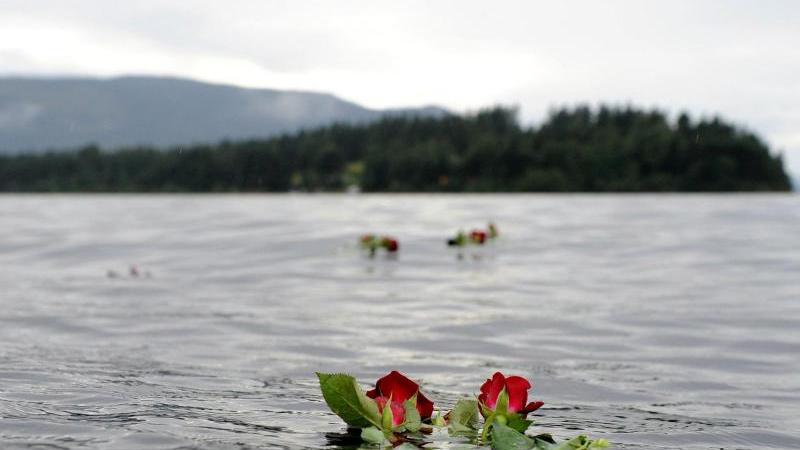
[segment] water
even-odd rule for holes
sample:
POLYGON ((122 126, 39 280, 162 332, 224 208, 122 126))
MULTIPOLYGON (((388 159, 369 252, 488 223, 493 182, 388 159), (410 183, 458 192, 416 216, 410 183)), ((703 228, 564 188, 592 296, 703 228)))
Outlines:
POLYGON ((668 196, 349 196, 345 195, 119 196, 63 196, 0 196, 0 448, 100 448, 145 449, 312 448, 350 446, 341 422, 324 407, 313 372, 348 371, 367 384, 394 368, 421 380, 428 395, 446 409, 463 394, 472 394, 494 370, 533 377, 535 398, 545 401, 534 430, 565 437, 584 432, 611 440, 616 448, 699 449, 800 448, 800 195, 668 196), (442 242, 460 227, 483 226, 488 218, 496 221, 503 236, 495 245, 459 257, 442 242), (402 241, 399 259, 366 258, 354 246, 357 235, 369 231, 394 234, 402 241), (130 263, 152 278, 127 276, 130 263))

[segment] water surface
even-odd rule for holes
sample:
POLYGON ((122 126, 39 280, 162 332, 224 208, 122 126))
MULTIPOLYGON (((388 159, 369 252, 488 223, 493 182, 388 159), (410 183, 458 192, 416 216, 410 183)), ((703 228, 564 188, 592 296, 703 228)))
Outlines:
POLYGON ((566 437, 582 432, 611 440, 617 448, 761 449, 800 448, 800 196, 788 195, 668 196, 628 195, 540 195, 432 196, 428 195, 24 196, 0 196, 0 448, 151 449, 315 448, 349 446, 342 423, 323 404, 313 372, 346 370, 367 383, 396 368, 422 381, 426 392, 445 409, 463 395, 476 393, 480 383, 496 369, 533 378, 535 397, 547 403, 538 413, 536 430, 566 437), (489 218, 498 224, 503 238, 487 248, 458 253, 444 247, 444 239, 461 227, 483 226, 489 218), (400 257, 368 259, 354 245, 357 235, 370 231, 393 234, 401 240, 400 257), (128 276, 129 264, 137 264, 141 277, 128 276))

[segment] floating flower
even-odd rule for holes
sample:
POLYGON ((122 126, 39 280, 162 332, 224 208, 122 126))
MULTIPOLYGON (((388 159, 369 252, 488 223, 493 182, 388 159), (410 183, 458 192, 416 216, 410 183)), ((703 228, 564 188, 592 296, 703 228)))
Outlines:
POLYGON ((448 246, 456 246, 461 247, 469 243, 480 245, 486 244, 487 240, 498 238, 499 234, 498 228, 495 224, 490 222, 487 227, 487 230, 479 229, 473 229, 468 235, 460 230, 456 236, 447 240, 448 246))
POLYGON ((397 239, 389 236, 383 236, 379 238, 372 234, 364 234, 359 239, 359 244, 362 249, 369 251, 370 256, 374 256, 378 249, 383 248, 389 253, 394 253, 398 251, 399 247, 399 243, 397 239))
POLYGON ((397 240, 391 237, 385 236, 381 238, 380 246, 384 248, 389 252, 397 252, 399 248, 399 244, 397 240))
POLYGON ((473 230, 470 234, 470 240, 473 242, 477 244, 484 244, 487 238, 487 234, 485 231, 481 230, 473 230))
POLYGON ((496 372, 491 379, 487 379, 481 387, 481 393, 478 397, 481 407, 481 413, 486 417, 492 414, 496 413, 512 415, 519 415, 523 418, 529 413, 539 409, 544 403, 540 401, 536 401, 527 403, 528 395, 528 390, 532 388, 531 383, 525 378, 518 376, 513 376, 505 377, 501 372, 496 372), (500 405, 506 411, 499 411, 498 404, 502 395, 507 396, 507 405, 500 405))
POLYGON ((439 412, 433 417, 433 402, 420 392, 419 385, 397 371, 393 371, 377 381, 374 389, 364 392, 355 378, 347 374, 317 373, 323 397, 333 413, 339 416, 349 427, 361 430, 360 437, 364 442, 385 448, 391 445, 396 448, 421 448, 429 442, 425 436, 430 434, 437 428, 447 427, 449 434, 460 439, 480 433, 480 438, 473 443, 496 450, 524 450, 553 449, 598 450, 608 448, 610 444, 606 439, 590 439, 583 434, 558 445, 549 434, 526 435, 526 431, 534 421, 526 419, 527 414, 538 409, 543 403, 539 401, 527 403, 528 391, 532 387, 530 382, 523 377, 515 376, 506 377, 500 372, 496 373, 481 386, 479 398, 460 398, 451 410, 443 415, 439 412), (485 420, 481 427, 479 416, 484 415, 485 420))
POLYGON ((376 388, 366 392, 367 396, 374 399, 378 404, 379 409, 382 413, 386 404, 389 403, 393 414, 393 423, 396 425, 403 423, 405 419, 405 412, 403 408, 403 403, 408 400, 416 396, 416 407, 422 421, 427 420, 432 417, 434 403, 419 391, 419 385, 402 374, 397 371, 392 371, 387 375, 379 379, 376 384, 376 388))

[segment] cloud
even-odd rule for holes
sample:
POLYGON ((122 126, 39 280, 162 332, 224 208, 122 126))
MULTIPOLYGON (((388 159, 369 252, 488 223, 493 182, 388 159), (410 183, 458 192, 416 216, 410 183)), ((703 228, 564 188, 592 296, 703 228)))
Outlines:
POLYGON ((785 150, 792 169, 800 173, 800 143, 794 130, 800 114, 800 55, 795 48, 800 39, 800 5, 792 1, 676 1, 646 2, 621 0, 548 2, 514 1, 353 1, 156 1, 137 2, 6 0, 0 22, 0 73, 78 74, 111 75, 128 73, 177 75, 250 86, 327 91, 374 108, 435 103, 461 111, 495 103, 519 104, 525 121, 540 121, 552 105, 607 102, 657 106, 672 112, 687 110, 697 115, 719 114, 765 135, 774 148, 785 150))

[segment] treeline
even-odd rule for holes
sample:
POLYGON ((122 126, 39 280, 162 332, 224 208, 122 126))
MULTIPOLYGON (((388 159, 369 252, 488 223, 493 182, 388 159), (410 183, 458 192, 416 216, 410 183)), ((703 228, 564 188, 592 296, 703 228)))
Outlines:
POLYGON ((73 152, 0 156, 0 191, 60 192, 65 191, 112 192, 339 191, 355 185, 366 191, 475 191, 750 191, 787 190, 791 187, 780 156, 771 155, 767 146, 755 135, 717 119, 694 121, 684 114, 672 123, 662 112, 623 108, 577 108, 554 111, 544 123, 532 129, 519 126, 514 109, 494 108, 470 115, 435 118, 390 117, 369 125, 338 125, 270 139, 222 143, 169 149, 135 148, 107 152, 92 146, 73 152))

